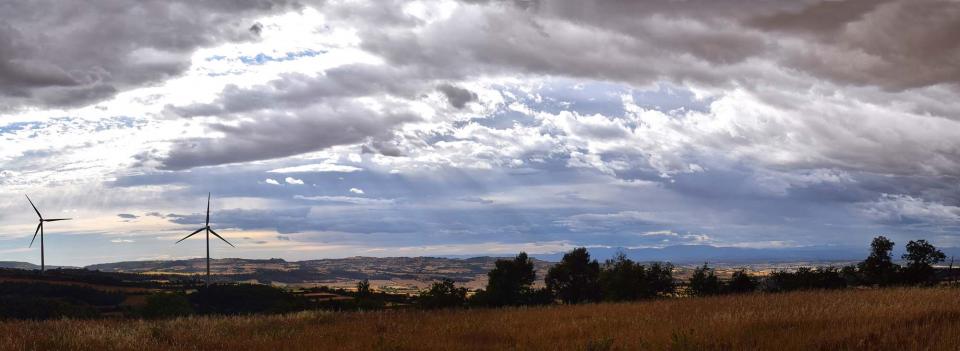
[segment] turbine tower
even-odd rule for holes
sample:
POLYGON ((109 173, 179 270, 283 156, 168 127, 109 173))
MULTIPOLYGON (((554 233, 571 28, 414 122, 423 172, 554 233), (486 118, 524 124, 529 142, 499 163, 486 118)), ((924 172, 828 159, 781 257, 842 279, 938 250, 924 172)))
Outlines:
POLYGON ((210 228, 210 193, 208 193, 208 198, 206 216, 205 226, 197 230, 176 242, 175 244, 181 242, 202 231, 206 231, 206 278, 205 285, 209 287, 210 277, 210 245, 209 241, 211 233, 232 247, 236 247, 210 228))
POLYGON ((44 222, 49 222, 69 220, 72 218, 66 218, 44 219, 39 211, 32 201, 29 197, 25 195, 38 216, 39 220, 39 223, 29 246, 30 248, 37 237, 38 233, 40 236, 41 260, 41 275, 45 270, 45 258, 44 235, 44 222))

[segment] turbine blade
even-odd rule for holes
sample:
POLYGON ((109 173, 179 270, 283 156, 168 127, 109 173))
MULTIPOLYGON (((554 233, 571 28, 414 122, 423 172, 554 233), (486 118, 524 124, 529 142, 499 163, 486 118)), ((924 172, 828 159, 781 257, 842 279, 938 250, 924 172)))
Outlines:
POLYGON ((210 214, 210 199, 211 195, 208 191, 208 199, 206 215, 206 226, 209 226, 210 214))
POLYGON ((42 221, 46 222, 61 221, 70 220, 73 218, 59 218, 57 219, 45 219, 42 221))
POLYGON ((27 247, 32 247, 32 245, 34 242, 42 226, 42 223, 39 223, 35 231, 35 233, 32 240, 31 241, 30 245, 27 247))
POLYGON ((194 235, 207 228, 201 228, 197 230, 183 238, 177 241, 175 244, 181 242, 194 235))
POLYGON ((222 237, 217 233, 211 229, 209 229, 211 233, 232 247, 236 248, 235 247, 234 245, 222 237))
POLYGON ((33 208, 40 219, 42 219, 42 216, 32 201, 29 197, 30 196, 25 195, 28 200, 33 208))

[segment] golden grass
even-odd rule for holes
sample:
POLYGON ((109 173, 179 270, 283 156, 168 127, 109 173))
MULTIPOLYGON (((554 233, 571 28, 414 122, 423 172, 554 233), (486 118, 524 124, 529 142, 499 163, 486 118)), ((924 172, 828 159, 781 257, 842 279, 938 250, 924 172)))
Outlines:
POLYGON ((900 289, 799 292, 783 294, 757 294, 630 303, 485 310, 397 311, 350 313, 310 312, 274 316, 199 317, 160 321, 127 320, 16 322, 0 322, 0 349, 101 350, 421 350, 708 350, 834 350, 839 349, 898 350, 907 349, 960 350, 960 290, 942 288, 900 289))

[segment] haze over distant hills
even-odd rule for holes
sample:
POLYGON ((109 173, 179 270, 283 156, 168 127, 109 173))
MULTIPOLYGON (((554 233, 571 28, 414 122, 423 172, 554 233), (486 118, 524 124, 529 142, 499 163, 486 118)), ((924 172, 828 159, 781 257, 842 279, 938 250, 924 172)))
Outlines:
MULTIPOLYGON (((742 264, 747 263, 818 262, 862 260, 868 253, 868 248, 821 246, 782 248, 758 248, 722 247, 707 245, 677 245, 660 248, 611 248, 595 247, 589 248, 590 256, 601 261, 614 257, 618 252, 622 252, 629 258, 636 261, 666 261, 678 264, 711 262, 716 263, 742 264)), ((558 261, 562 258, 563 252, 553 254, 535 254, 531 256, 550 261, 558 261)))

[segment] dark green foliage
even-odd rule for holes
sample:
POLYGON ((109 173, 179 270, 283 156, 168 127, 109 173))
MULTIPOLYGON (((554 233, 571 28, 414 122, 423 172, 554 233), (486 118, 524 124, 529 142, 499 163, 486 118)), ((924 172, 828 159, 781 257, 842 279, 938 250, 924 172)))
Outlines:
POLYGON ((934 272, 932 265, 943 261, 946 257, 943 253, 925 240, 909 241, 906 247, 906 252, 901 258, 907 261, 907 265, 903 270, 902 274, 904 282, 915 284, 928 284, 933 282, 934 272))
POLYGON ((462 287, 456 287, 454 281, 449 279, 444 279, 441 281, 433 283, 429 290, 421 294, 418 300, 418 305, 423 308, 430 309, 461 307, 465 305, 467 289, 462 287))
POLYGON ((621 251, 612 259, 606 261, 600 273, 599 280, 603 297, 606 301, 629 301, 651 296, 651 291, 647 279, 646 267, 627 258, 621 251))
POLYGON ((550 268, 545 279, 546 287, 565 303, 572 304, 584 302, 595 302, 600 300, 601 294, 599 281, 600 267, 596 260, 591 260, 586 248, 581 247, 565 253, 560 263, 550 268))
POLYGON ((650 291, 653 296, 668 296, 673 294, 675 289, 675 283, 672 275, 673 267, 672 263, 663 263, 655 262, 650 265, 646 277, 650 291))
POLYGON ((549 289, 545 288, 532 289, 527 291, 522 297, 522 304, 525 305, 535 306, 546 305, 552 304, 556 302, 553 293, 549 289))
POLYGON ((873 239, 871 246, 871 254, 862 262, 858 266, 859 271, 861 272, 864 283, 868 284, 889 285, 897 282, 897 273, 899 266, 893 263, 890 253, 893 248, 895 243, 883 236, 880 236, 873 239))
POLYGON ((301 310, 307 307, 306 301, 284 290, 264 285, 240 284, 215 284, 208 287, 199 288, 196 293, 189 295, 191 302, 197 310, 203 313, 226 314, 280 313, 301 310))
POLYGON ((629 259, 622 253, 618 253, 614 258, 605 262, 600 272, 599 281, 603 299, 610 301, 626 301, 670 295, 674 293, 674 284, 672 274, 672 265, 668 264, 654 263, 648 267, 629 259))
POLYGON ((840 273, 841 277, 845 280, 847 286, 859 286, 864 284, 862 274, 858 270, 857 266, 853 265, 848 265, 841 268, 840 273))
POLYGON ((371 294, 370 285, 368 280, 364 279, 364 280, 358 282, 356 286, 356 296, 359 298, 367 297, 371 294))
POLYGON ((18 319, 37 320, 63 318, 91 318, 99 316, 99 312, 94 307, 84 304, 72 303, 66 300, 59 298, 36 297, 23 295, 15 296, 10 295, 6 296, 0 296, 0 320, 7 319, 18 319))
POLYGON ((526 253, 522 252, 512 260, 496 260, 495 268, 488 273, 488 279, 487 288, 475 295, 474 305, 501 306, 520 305, 526 300, 526 296, 532 292, 531 287, 535 279, 535 273, 533 263, 526 253))
POLYGON ((694 271, 689 283, 689 293, 693 296, 706 296, 720 294, 721 286, 719 279, 715 274, 715 270, 708 267, 707 263, 704 263, 702 267, 697 267, 694 271))
POLYGON ((833 267, 819 267, 815 269, 804 267, 798 269, 794 272, 780 271, 772 273, 766 280, 764 290, 770 292, 780 292, 800 290, 829 289, 839 289, 847 287, 846 280, 840 274, 839 270, 833 267))
POLYGON ((757 280, 749 275, 745 270, 742 269, 734 272, 729 283, 726 286, 726 291, 730 293, 744 293, 753 292, 758 288, 757 280))
POLYGON ((7 295, 13 295, 31 297, 57 298, 66 300, 73 303, 86 304, 98 306, 105 306, 116 305, 123 301, 125 297, 122 293, 113 291, 104 291, 75 285, 61 284, 53 284, 38 282, 0 282, 0 296, 7 295))
POLYGON ((141 311, 141 315, 145 318, 168 318, 186 316, 194 313, 194 309, 188 297, 182 293, 157 293, 147 297, 147 302, 141 311))

